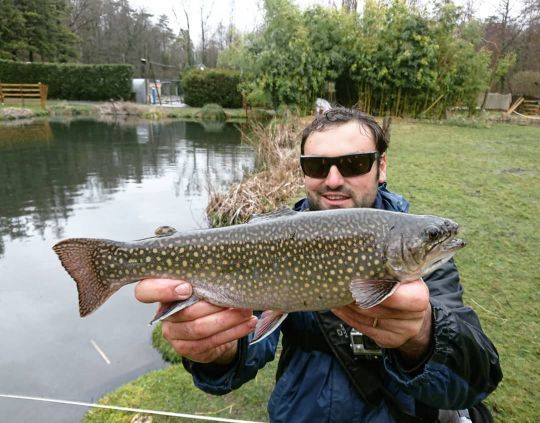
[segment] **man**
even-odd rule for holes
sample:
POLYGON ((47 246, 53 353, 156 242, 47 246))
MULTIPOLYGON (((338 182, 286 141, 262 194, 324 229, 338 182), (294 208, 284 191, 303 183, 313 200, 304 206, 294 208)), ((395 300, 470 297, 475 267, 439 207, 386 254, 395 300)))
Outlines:
MULTIPOLYGON (((475 312, 463 305, 458 272, 452 261, 424 278, 400 285, 394 294, 375 307, 364 310, 353 304, 323 313, 304 312, 291 313, 281 326, 283 345, 276 385, 268 406, 271 422, 349 422, 436 421, 440 409, 466 409, 480 402, 496 387, 502 376, 496 350, 483 332, 475 312), (346 343, 334 334, 345 335, 346 343)), ((319 116, 303 131, 301 150, 307 197, 296 204, 296 210, 321 210, 350 207, 367 207, 404 212, 408 210, 408 202, 398 195, 386 190, 387 140, 384 132, 374 119, 356 110, 335 108, 319 116)), ((248 347, 248 339, 257 321, 251 310, 224 309, 202 301, 168 318, 163 325, 163 335, 183 358, 184 367, 192 373, 195 385, 207 392, 223 395, 255 377, 257 371, 274 358, 279 336, 279 330, 259 343, 248 347)), ((190 284, 169 280, 144 280, 136 286, 136 296, 140 301, 166 303, 187 298, 191 292, 190 284)))

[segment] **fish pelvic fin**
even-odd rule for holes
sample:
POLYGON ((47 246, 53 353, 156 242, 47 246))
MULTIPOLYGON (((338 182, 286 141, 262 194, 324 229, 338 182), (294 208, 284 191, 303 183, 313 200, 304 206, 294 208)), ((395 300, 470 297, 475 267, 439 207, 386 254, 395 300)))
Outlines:
POLYGON ((111 283, 101 276, 95 268, 93 259, 97 256, 102 255, 104 251, 114 251, 110 241, 95 239, 73 238, 64 240, 53 246, 53 249, 58 256, 64 268, 75 281, 77 286, 79 301, 79 308, 80 316, 84 317, 94 311, 123 285, 119 283, 111 283))
POLYGON ((275 331, 285 319, 289 315, 281 311, 267 310, 262 313, 257 322, 256 329, 255 327, 254 335, 249 344, 252 345, 261 341, 267 337, 275 331))
POLYGON ((176 313, 177 312, 182 310, 198 302, 200 300, 194 294, 185 300, 172 303, 166 306, 160 307, 156 313, 150 324, 151 325, 158 321, 161 321, 176 313))
POLYGON ((380 303, 393 294, 400 282, 396 280, 376 280, 356 279, 351 282, 350 287, 352 294, 355 299, 357 304, 362 308, 370 308, 380 303))

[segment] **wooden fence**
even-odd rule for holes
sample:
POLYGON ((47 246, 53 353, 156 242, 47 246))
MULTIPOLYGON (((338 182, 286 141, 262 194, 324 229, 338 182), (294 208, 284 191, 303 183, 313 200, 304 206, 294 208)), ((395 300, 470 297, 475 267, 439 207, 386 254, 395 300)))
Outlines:
POLYGON ((23 107, 25 104, 25 100, 32 99, 39 99, 42 109, 46 108, 48 88, 46 84, 39 83, 35 84, 22 84, 0 83, 0 103, 4 104, 7 98, 17 98, 21 100, 23 107))

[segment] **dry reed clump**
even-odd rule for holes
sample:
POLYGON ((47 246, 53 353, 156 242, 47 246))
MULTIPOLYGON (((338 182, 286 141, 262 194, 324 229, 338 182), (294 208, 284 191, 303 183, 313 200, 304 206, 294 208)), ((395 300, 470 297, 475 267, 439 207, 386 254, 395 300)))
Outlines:
POLYGON ((302 175, 298 161, 300 122, 297 118, 288 118, 281 120, 273 120, 266 126, 260 123, 253 124, 247 133, 243 133, 243 141, 255 146, 256 152, 256 172, 248 176, 238 183, 232 186, 225 192, 218 192, 210 190, 210 199, 206 210, 211 226, 224 226, 247 222, 252 215, 270 212, 284 205, 300 192, 302 188, 302 175))
POLYGON ((97 112, 103 115, 139 115, 143 113, 147 108, 146 106, 135 104, 135 103, 119 101, 108 101, 110 102, 100 104, 96 106, 97 112))
POLYGON ((12 107, 6 107, 0 110, 0 118, 12 120, 30 118, 35 116, 35 113, 31 110, 26 108, 12 107))

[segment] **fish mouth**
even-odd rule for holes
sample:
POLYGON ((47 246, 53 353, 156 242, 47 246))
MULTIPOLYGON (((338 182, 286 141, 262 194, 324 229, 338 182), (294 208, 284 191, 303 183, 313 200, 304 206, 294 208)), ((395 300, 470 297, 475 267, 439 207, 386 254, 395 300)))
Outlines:
POLYGON ((456 251, 464 247, 467 244, 463 240, 458 238, 454 238, 455 234, 449 234, 449 236, 443 239, 437 243, 432 246, 428 255, 432 255, 432 259, 428 261, 428 265, 424 269, 422 273, 424 275, 433 271, 438 268, 452 258, 456 251))
POLYGON ((464 247, 467 244, 461 239, 455 238, 458 233, 459 227, 454 223, 450 221, 445 222, 445 226, 449 229, 445 236, 441 237, 438 241, 433 243, 429 249, 429 253, 435 252, 439 252, 443 254, 448 253, 452 253, 464 247))
POLYGON ((449 233, 448 235, 437 242, 433 244, 429 250, 429 253, 435 252, 445 254, 454 252, 462 248, 466 245, 465 241, 459 238, 454 238, 457 233, 449 233))
POLYGON ((454 252, 466 246, 466 242, 464 240, 457 238, 451 238, 442 243, 441 247, 440 247, 442 251, 447 252, 454 252))

